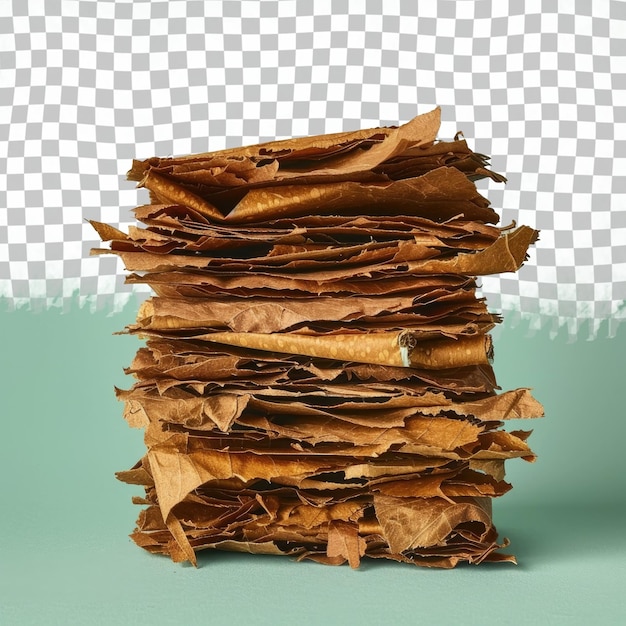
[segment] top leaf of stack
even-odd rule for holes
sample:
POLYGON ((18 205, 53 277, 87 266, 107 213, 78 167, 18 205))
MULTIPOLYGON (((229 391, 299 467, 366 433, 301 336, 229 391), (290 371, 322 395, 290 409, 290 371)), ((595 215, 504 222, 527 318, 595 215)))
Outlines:
POLYGON ((245 147, 172 158, 153 157, 143 161, 135 160, 127 178, 150 190, 152 204, 185 205, 214 222, 247 223, 314 214, 352 215, 356 214, 415 215, 438 221, 450 219, 462 213, 468 219, 497 224, 498 216, 476 190, 471 181, 484 177, 503 182, 503 177, 487 169, 487 158, 470 150, 464 140, 457 137, 453 142, 435 142, 440 123, 440 109, 436 108, 398 127, 386 127, 276 141, 245 147))

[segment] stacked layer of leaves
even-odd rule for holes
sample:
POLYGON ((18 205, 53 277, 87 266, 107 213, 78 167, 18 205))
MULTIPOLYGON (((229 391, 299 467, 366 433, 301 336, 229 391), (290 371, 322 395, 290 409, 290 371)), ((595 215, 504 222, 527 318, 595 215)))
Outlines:
POLYGON ((434 141, 440 123, 438 109, 403 126, 284 141, 188 157, 135 161, 128 176, 150 190, 151 204, 136 208, 135 215, 144 225, 124 233, 108 225, 91 222, 111 249, 132 272, 127 282, 149 284, 157 295, 143 304, 130 331, 148 339, 127 371, 137 379, 131 390, 118 390, 130 426, 144 428, 147 454, 133 469, 118 474, 120 480, 145 487, 145 496, 134 500, 144 506, 132 538, 147 550, 196 563, 196 551, 208 548, 289 555, 331 564, 358 566, 363 556, 448 568, 460 562, 515 560, 501 552, 491 514, 491 499, 511 489, 504 479, 504 460, 516 457, 534 461, 525 431, 505 431, 504 419, 540 417, 542 409, 526 388, 497 394, 487 333, 499 320, 475 294, 475 276, 518 269, 537 233, 528 227, 497 229, 497 216, 472 182, 479 178, 504 179, 487 169, 487 157, 473 153, 459 136, 452 142, 434 141))

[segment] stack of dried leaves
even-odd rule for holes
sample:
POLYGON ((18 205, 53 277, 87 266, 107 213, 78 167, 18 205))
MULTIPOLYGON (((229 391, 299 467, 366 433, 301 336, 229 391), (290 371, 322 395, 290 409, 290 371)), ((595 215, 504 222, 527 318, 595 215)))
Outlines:
POLYGON ((148 283, 157 295, 141 305, 136 323, 127 330, 147 339, 127 371, 137 379, 131 390, 118 391, 129 425, 144 428, 147 453, 131 470, 118 473, 121 480, 146 488, 133 540, 147 550, 196 563, 195 551, 207 548, 288 555, 330 564, 358 565, 363 556, 392 559, 426 566, 451 567, 462 561, 514 561, 501 552, 491 514, 491 499, 511 489, 503 477, 506 458, 535 459, 526 442, 529 432, 503 430, 503 420, 541 416, 543 407, 524 388, 497 394, 488 332, 498 320, 475 293, 475 276, 519 269, 538 233, 529 227, 497 229, 498 217, 472 182, 481 177, 504 180, 487 168, 486 157, 472 152, 462 138, 438 142, 439 109, 401 126, 275 142, 206 154, 134 162, 128 176, 150 190, 151 204, 134 209, 145 228, 132 227, 128 234, 101 223, 92 223, 104 241, 124 260, 131 283, 148 283))

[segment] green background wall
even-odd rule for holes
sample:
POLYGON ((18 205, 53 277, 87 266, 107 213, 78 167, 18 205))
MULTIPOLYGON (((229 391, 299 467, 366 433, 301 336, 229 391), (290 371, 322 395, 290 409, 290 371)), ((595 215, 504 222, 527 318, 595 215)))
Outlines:
POLYGON ((130 467, 143 453, 141 433, 128 428, 121 416, 122 407, 114 398, 113 387, 130 385, 122 371, 141 343, 134 337, 111 335, 133 320, 136 304, 121 314, 109 316, 74 307, 69 313, 16 311, 0 314, 2 373, 0 380, 3 414, 2 451, 0 455, 0 624, 153 624, 296 623, 485 624, 620 623, 626 612, 623 589, 626 578, 626 476, 623 467, 626 420, 623 397, 626 330, 622 327, 615 338, 589 341, 567 337, 564 330, 552 340, 547 329, 530 334, 526 325, 505 323, 497 332, 495 370, 502 389, 528 385, 546 408, 546 419, 514 423, 514 427, 533 427, 532 446, 539 456, 537 462, 509 461, 508 476, 515 489, 495 503, 494 518, 501 535, 509 537, 519 566, 495 565, 440 571, 367 561, 359 571, 293 562, 287 558, 215 553, 202 554, 199 570, 147 554, 128 540, 138 510, 129 502, 136 490, 114 480, 114 471, 130 467))

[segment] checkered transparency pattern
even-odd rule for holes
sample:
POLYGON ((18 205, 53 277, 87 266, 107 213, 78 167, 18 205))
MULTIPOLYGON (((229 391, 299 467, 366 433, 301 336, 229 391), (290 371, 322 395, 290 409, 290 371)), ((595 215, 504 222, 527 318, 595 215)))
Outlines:
POLYGON ((474 150, 491 155, 494 169, 509 176, 507 187, 480 184, 506 223, 513 220, 541 228, 541 239, 520 274, 484 278, 483 291, 494 310, 512 311, 541 323, 539 313, 549 314, 555 327, 566 323, 573 334, 588 319, 592 335, 607 318, 611 335, 623 316, 626 290, 626 2, 605 0, 510 0, 338 0, 112 1, 6 0, 0 3, 0 291, 14 306, 69 306, 77 290, 81 303, 119 308, 131 295, 131 287, 123 285, 123 267, 114 257, 88 257, 97 240, 86 217, 125 227, 132 223, 130 208, 145 201, 146 191, 137 191, 124 177, 132 158, 206 151, 272 139, 402 122, 439 104, 443 109, 442 140, 462 130, 474 150))

